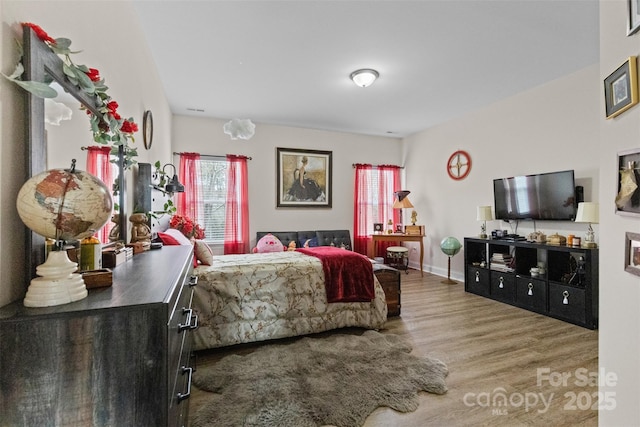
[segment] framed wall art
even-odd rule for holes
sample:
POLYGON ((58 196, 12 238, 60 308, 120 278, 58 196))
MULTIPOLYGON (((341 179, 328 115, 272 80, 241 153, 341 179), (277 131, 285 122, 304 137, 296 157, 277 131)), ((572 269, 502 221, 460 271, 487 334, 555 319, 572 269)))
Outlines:
POLYGON ((277 147, 277 207, 307 207, 330 208, 332 204, 332 151, 326 151, 282 148, 277 147))
POLYGON ((637 60, 637 56, 631 56, 619 67, 604 80, 605 102, 606 115, 607 119, 615 117, 638 103, 638 87, 637 60))
POLYGON ((615 200, 616 214, 630 216, 640 216, 640 149, 633 149, 619 152, 617 156, 618 160, 617 167, 618 173, 617 194, 615 200))
POLYGON ((628 20, 627 37, 637 32, 640 28, 640 0, 627 0, 628 6, 628 20))
POLYGON ((626 232, 625 241, 625 271, 635 275, 640 276, 640 234, 638 233, 626 232))

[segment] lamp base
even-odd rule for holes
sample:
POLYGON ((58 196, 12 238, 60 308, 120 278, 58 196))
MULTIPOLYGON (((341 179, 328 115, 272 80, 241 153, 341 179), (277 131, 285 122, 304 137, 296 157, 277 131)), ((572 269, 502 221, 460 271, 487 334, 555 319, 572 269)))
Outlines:
POLYGON ((69 260, 66 251, 51 251, 47 257, 47 261, 36 268, 37 273, 40 277, 32 279, 23 303, 27 307, 45 307, 65 304, 83 299, 89 294, 81 275, 73 272, 77 269, 77 264, 69 260))

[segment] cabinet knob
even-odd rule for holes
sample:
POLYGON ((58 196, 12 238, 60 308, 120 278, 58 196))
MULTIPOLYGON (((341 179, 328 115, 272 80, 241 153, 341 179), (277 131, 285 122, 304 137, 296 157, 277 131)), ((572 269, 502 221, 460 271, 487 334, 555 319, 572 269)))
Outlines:
POLYGON ((504 288, 504 278, 501 276, 499 279, 499 286, 497 286, 501 289, 504 288))
POLYGON ((528 283, 528 295, 531 296, 533 295, 533 287, 534 287, 532 283, 530 283, 532 282, 528 283))
POLYGON ((475 274, 475 281, 477 282, 481 281, 479 279, 479 271, 476 271, 475 274))
POLYGON ((569 292, 565 290, 562 295, 563 295, 563 299, 562 303, 565 305, 568 305, 569 303, 569 292))

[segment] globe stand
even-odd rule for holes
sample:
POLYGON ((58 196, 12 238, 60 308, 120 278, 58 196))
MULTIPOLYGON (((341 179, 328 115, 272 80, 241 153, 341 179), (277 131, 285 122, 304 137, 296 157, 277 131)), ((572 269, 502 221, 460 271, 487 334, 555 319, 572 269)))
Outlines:
POLYGON ((45 262, 36 268, 36 272, 40 277, 32 279, 23 303, 27 307, 45 307, 65 304, 83 299, 89 294, 81 275, 73 272, 77 269, 77 263, 70 261, 65 250, 50 252, 45 262))
POLYGON ((441 281, 441 283, 446 284, 456 284, 459 283, 455 281, 450 278, 451 268, 451 260, 452 256, 448 256, 448 272, 447 279, 441 281))

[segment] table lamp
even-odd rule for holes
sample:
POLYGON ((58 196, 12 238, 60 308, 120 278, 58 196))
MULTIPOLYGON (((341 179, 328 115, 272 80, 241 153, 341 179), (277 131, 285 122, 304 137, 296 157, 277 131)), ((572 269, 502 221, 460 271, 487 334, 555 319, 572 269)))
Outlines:
POLYGON ((394 192, 397 198, 393 205, 393 209, 400 209, 400 225, 403 225, 402 209, 408 208, 412 208, 414 207, 407 197, 410 191, 405 190, 402 190, 394 192))
POLYGON ((595 234, 590 224, 599 222, 599 204, 592 202, 579 202, 575 222, 578 223, 588 223, 588 229, 582 247, 591 248, 596 248, 597 246, 595 239, 595 234))
POLYGON ((478 236, 481 238, 487 238, 486 229, 486 221, 490 221, 494 219, 493 216, 491 206, 477 206, 477 221, 483 221, 481 228, 481 234, 478 236))

